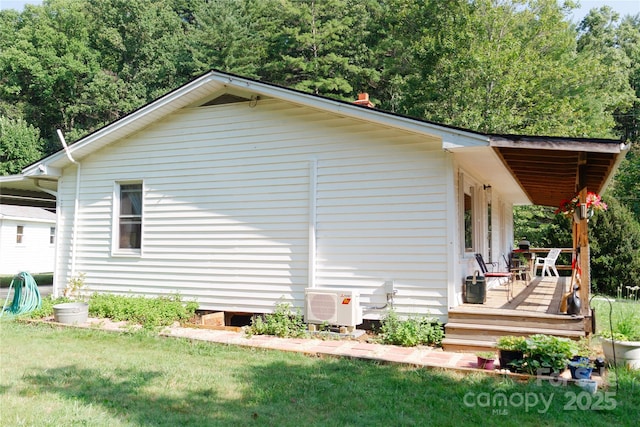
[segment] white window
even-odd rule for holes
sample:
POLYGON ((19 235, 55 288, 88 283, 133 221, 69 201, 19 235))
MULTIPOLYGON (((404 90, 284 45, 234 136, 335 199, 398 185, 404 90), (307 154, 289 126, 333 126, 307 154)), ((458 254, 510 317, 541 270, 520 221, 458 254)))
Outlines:
POLYGON ((18 225, 16 231, 16 243, 19 244, 23 244, 24 234, 24 226, 22 225, 18 225))
POLYGON ((116 223, 115 230, 115 250, 126 253, 139 253, 142 245, 143 186, 141 182, 117 183, 115 198, 115 213, 114 217, 116 223))
POLYGON ((49 242, 50 244, 54 244, 55 242, 55 227, 50 227, 50 231, 49 242))

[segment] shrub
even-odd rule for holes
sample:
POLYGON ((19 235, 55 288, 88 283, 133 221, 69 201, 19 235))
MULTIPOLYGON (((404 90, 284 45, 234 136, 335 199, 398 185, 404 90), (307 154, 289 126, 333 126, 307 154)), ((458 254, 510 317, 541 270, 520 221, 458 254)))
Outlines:
POLYGON ((293 311, 291 305, 283 302, 276 305, 275 311, 271 314, 266 314, 263 316, 254 316, 252 323, 246 331, 248 335, 272 335, 280 337, 303 337, 307 335, 306 327, 304 323, 302 314, 297 310, 293 311))
POLYGON ((183 304, 179 295, 165 296, 155 298, 135 297, 107 294, 93 294, 89 302, 89 312, 92 317, 107 318, 117 321, 126 321, 141 324, 146 330, 169 325, 176 321, 184 322, 193 316, 198 306, 194 301, 183 304))
POLYGON ((442 325, 437 319, 425 317, 410 317, 406 320, 401 320, 395 311, 391 310, 382 321, 380 331, 383 344, 391 344, 409 347, 419 345, 440 345, 444 335, 442 325))
POLYGON ((33 311, 24 314, 24 318, 39 319, 41 318, 53 316, 53 306, 57 304, 71 302, 71 299, 64 297, 55 298, 55 300, 51 295, 46 297, 42 298, 42 302, 41 307, 33 311))

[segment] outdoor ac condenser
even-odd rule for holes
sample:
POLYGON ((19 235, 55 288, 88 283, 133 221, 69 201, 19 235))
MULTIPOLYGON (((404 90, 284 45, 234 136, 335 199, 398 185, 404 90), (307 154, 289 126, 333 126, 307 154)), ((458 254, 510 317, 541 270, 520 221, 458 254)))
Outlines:
POLYGON ((307 288, 305 291, 306 296, 305 301, 305 320, 309 323, 326 323, 330 325, 354 327, 362 323, 362 310, 360 306, 360 297, 358 292, 350 290, 343 290, 316 288, 307 288))

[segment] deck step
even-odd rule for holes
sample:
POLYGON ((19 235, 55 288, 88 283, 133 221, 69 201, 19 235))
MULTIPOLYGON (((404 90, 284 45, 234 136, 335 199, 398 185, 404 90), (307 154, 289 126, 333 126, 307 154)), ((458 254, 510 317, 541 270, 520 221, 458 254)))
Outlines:
POLYGON ((523 336, 529 336, 537 334, 542 334, 551 335, 569 338, 578 340, 586 334, 582 331, 551 329, 545 329, 537 327, 527 327, 506 325, 495 325, 460 323, 454 323, 450 322, 445 325, 445 335, 450 338, 460 338, 471 337, 475 340, 480 341, 494 341, 499 337, 508 335, 523 336))
POLYGON ((487 312, 469 311, 452 311, 449 312, 449 322, 458 323, 477 324, 503 326, 525 327, 564 331, 568 330, 579 331, 584 331, 584 317, 580 316, 552 315, 541 314, 533 315, 529 313, 512 310, 484 310, 487 312))
POLYGON ((535 326, 531 327, 478 324, 460 323, 450 322, 445 325, 445 338, 442 343, 444 351, 454 351, 471 352, 494 349, 496 346, 496 342, 499 337, 508 335, 519 336, 529 336, 537 334, 543 334, 557 336, 577 340, 585 336, 585 331, 550 329, 546 329, 535 326))

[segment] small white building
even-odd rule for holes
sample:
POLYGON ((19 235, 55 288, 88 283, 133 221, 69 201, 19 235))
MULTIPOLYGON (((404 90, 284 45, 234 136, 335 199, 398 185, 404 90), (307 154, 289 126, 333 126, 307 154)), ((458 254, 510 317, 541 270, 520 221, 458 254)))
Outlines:
POLYGON ((25 271, 32 274, 39 273, 50 273, 54 271, 56 219, 56 215, 42 208, 24 206, 0 205, 0 274, 7 275, 13 275, 25 271))
MULTIPOLYGON (((185 299, 196 299, 201 309, 240 312, 270 312, 281 299, 303 308, 306 288, 332 288, 358 291, 363 307, 383 307, 390 293, 399 314, 431 314, 446 321, 449 309, 461 303, 464 278, 478 268, 473 254, 482 253, 485 259, 500 263, 513 247, 512 206, 531 203, 551 205, 575 193, 575 172, 580 167, 593 190, 602 191, 624 153, 618 141, 487 135, 415 119, 223 73, 211 71, 69 146, 23 170, 23 177, 57 195, 58 232, 54 293, 60 294, 70 278, 84 272, 88 291, 155 296, 179 293, 185 299)), ((378 319, 385 311, 375 308, 364 308, 364 319, 378 319)))

